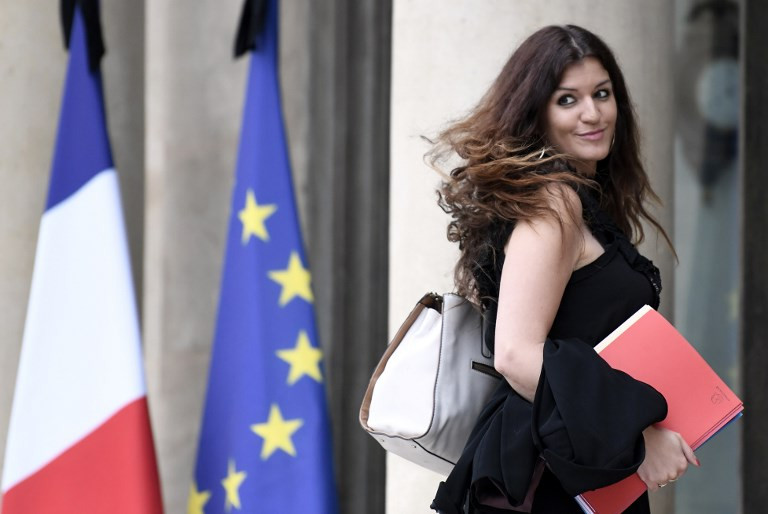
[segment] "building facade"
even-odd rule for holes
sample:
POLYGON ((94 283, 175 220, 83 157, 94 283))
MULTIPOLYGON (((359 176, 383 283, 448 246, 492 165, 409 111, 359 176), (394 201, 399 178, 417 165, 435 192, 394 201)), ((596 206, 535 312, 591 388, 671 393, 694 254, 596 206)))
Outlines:
MULTIPOLYGON (((573 23, 597 32, 613 48, 626 75, 642 131, 645 163, 662 204, 652 211, 674 239, 678 257, 652 235, 641 249, 661 267, 665 282, 662 308, 746 401, 745 418, 699 452, 702 468, 654 497, 655 513, 757 512, 768 502, 764 466, 768 448, 760 433, 766 417, 766 352, 760 343, 768 322, 768 277, 765 270, 766 179, 760 169, 768 146, 760 125, 768 94, 762 24, 768 17, 763 1, 623 0, 512 2, 505 0, 327 0, 316 2, 283 1, 281 5, 281 78, 292 163, 312 272, 321 340, 325 351, 339 493, 343 513, 425 513, 440 477, 385 454, 357 425, 357 410, 370 373, 390 335, 418 297, 427 290, 450 291, 457 249, 445 240, 446 217, 436 205, 434 192, 441 178, 423 162, 427 138, 474 106, 514 48, 530 33, 543 25, 573 23)), ((107 51, 102 67, 110 133, 122 188, 143 328, 149 398, 167 512, 183 512, 192 474, 217 303, 247 66, 245 59, 233 61, 232 47, 241 1, 159 1, 134 3, 102 2, 102 22, 107 51)), ((0 128, 5 144, 0 146, 0 241, 5 250, 0 258, 0 463, 8 423, 40 216, 43 210, 66 59, 56 7, 40 0, 0 4, 0 128)))

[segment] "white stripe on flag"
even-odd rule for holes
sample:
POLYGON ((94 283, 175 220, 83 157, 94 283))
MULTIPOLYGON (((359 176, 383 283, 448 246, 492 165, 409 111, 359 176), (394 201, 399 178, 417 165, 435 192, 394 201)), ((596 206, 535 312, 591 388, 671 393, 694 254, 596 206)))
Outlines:
POLYGON ((112 168, 96 175, 73 195, 44 214, 41 223, 5 457, 2 487, 3 492, 39 469, 100 425, 123 406, 145 394, 140 347, 140 340, 117 177, 112 168))

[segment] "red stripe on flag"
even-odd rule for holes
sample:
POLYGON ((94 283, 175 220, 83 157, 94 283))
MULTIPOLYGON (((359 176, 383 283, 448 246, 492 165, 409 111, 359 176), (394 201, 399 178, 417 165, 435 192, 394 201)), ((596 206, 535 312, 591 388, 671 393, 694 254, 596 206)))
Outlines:
POLYGON ((8 490, 3 497, 2 514, 27 514, 31 513, 64 514, 108 513, 112 514, 163 513, 154 449, 150 430, 146 398, 144 397, 127 405, 99 427, 41 469, 8 490))

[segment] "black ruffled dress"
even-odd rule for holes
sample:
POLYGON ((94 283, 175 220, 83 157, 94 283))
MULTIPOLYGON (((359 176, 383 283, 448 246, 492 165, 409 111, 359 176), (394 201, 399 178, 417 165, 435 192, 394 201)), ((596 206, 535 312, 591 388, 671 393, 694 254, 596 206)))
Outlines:
MULTIPOLYGON (((639 253, 602 210, 591 194, 580 192, 585 222, 606 251, 594 261, 575 271, 569 281, 544 348, 543 368, 533 405, 520 396, 503 380, 481 414, 461 457, 451 474, 438 490, 431 508, 447 514, 507 513, 511 511, 566 514, 583 512, 573 498, 580 493, 614 483, 636 472, 644 457, 642 430, 666 417, 666 401, 655 389, 609 367, 591 348, 645 304, 658 308, 661 286, 658 268, 639 253)), ((485 276, 495 280, 496 300, 503 261, 503 248, 512 227, 501 227, 492 245, 498 258, 489 257, 485 276)), ((486 344, 493 351, 497 301, 493 298, 484 305, 487 322, 486 344)), ((645 493, 626 512, 649 513, 648 497, 645 493)))

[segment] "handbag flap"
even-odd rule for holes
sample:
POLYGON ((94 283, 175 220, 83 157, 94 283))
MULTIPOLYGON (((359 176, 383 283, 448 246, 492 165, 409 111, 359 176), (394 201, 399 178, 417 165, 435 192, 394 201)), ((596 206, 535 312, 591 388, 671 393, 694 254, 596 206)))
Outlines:
MULTIPOLYGON (((424 311, 433 311, 433 313, 439 313, 442 309, 442 297, 432 293, 427 293, 417 303, 399 329, 385 351, 380 360, 371 377, 362 402, 359 414, 359 421, 363 428, 368 431, 376 431, 369 423, 371 405, 378 380, 386 368, 391 357, 399 347, 403 340, 420 317, 424 311)), ((376 408, 382 405, 389 406, 386 402, 383 404, 377 401, 376 408)), ((436 323, 438 330, 441 323, 436 323)))
POLYGON ((400 342, 396 352, 392 353, 378 378, 377 385, 373 391, 369 411, 368 426, 377 432, 390 433, 397 432, 401 437, 410 438, 420 437, 427 432, 432 422, 434 401, 434 390, 439 362, 439 346, 434 343, 439 340, 442 329, 442 318, 440 313, 432 309, 426 308, 421 311, 404 338, 400 342))

